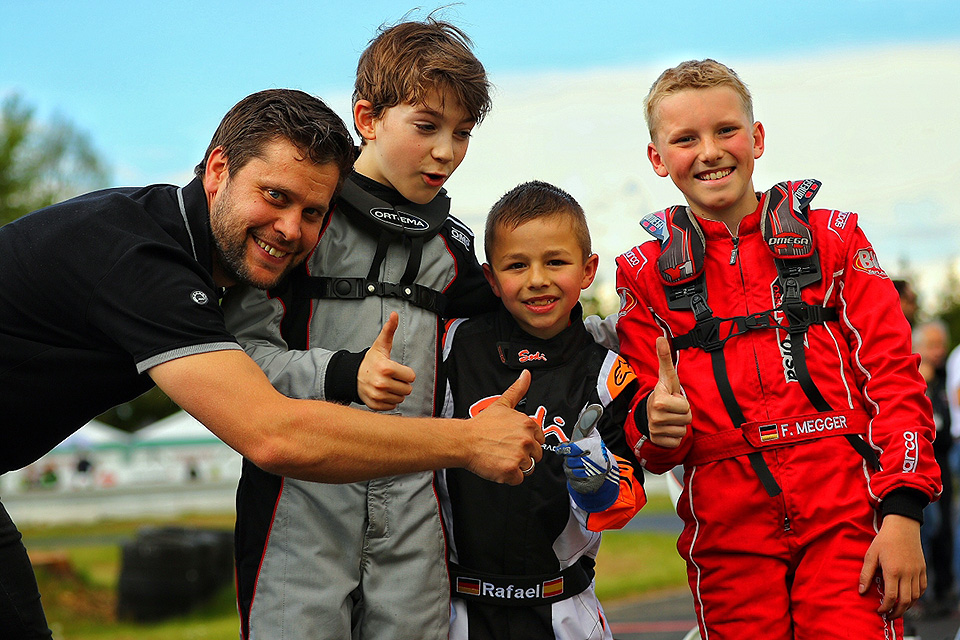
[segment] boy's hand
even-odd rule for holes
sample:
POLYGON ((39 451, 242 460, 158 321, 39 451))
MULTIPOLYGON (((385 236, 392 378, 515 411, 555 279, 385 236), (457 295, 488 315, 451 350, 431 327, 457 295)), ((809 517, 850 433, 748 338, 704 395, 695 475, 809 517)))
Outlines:
POLYGON ((412 383, 415 379, 415 373, 410 367, 394 362, 390 358, 394 335, 399 323, 399 315, 393 311, 376 339, 363 358, 358 374, 357 385, 358 395, 367 407, 375 411, 386 411, 395 409, 412 391, 412 383))
POLYGON ((619 468, 615 459, 611 459, 596 427, 603 410, 600 405, 593 404, 586 407, 581 413, 571 435, 571 440, 558 446, 556 452, 564 457, 564 470, 572 497, 578 506, 589 512, 599 512, 611 507, 619 494, 619 468))
POLYGON ((523 370, 518 379, 494 402, 473 418, 466 420, 459 439, 471 449, 470 460, 464 467, 479 476, 495 482, 518 485, 533 471, 536 462, 542 458, 544 438, 542 427, 531 418, 512 409, 526 395, 532 377, 528 370, 523 370))
POLYGON ((866 553, 860 577, 859 594, 865 595, 878 572, 882 578, 883 594, 878 613, 886 614, 893 619, 898 618, 917 601, 926 589, 927 583, 924 559, 920 539, 920 523, 910 518, 892 514, 884 517, 880 530, 866 553))
POLYGON ((659 363, 659 379, 646 402, 647 418, 651 443, 666 448, 675 448, 679 446, 692 420, 690 405, 683 393, 677 373, 673 364, 668 341, 662 336, 656 339, 656 347, 659 363))

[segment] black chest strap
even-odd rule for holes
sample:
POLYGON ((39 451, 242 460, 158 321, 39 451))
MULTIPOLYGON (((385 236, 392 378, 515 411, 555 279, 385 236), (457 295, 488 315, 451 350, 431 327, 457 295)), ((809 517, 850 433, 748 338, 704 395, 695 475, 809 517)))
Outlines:
MULTIPOLYGON (((812 379, 806 363, 804 340, 810 326, 837 320, 836 308, 807 304, 801 297, 802 288, 819 282, 822 275, 807 216, 809 203, 821 184, 817 180, 779 183, 766 194, 766 202, 761 215, 761 228, 766 245, 773 254, 782 295, 781 304, 776 308, 743 316, 728 318, 716 318, 709 306, 704 273, 705 237, 694 216, 687 207, 673 207, 646 219, 644 227, 661 240, 662 250, 658 263, 670 310, 691 310, 697 322, 691 331, 673 338, 673 349, 699 348, 710 353, 713 373, 721 399, 734 426, 739 429, 747 422, 729 380, 722 349, 728 340, 752 330, 781 329, 790 335, 790 352, 801 388, 815 408, 822 412, 832 410, 812 379)), ((769 495, 776 496, 782 491, 758 450, 747 455, 751 464, 769 495)), ((859 436, 849 435, 850 444, 875 468, 880 468, 876 454, 859 436)))
POLYGON ((360 228, 377 238, 377 245, 366 277, 311 276, 304 265, 296 268, 281 286, 270 292, 271 296, 281 300, 286 310, 281 325, 281 333, 291 348, 306 349, 308 327, 313 300, 331 299, 360 300, 371 296, 399 298, 442 317, 447 305, 447 297, 441 292, 415 282, 420 270, 425 242, 438 233, 449 214, 449 199, 443 190, 428 204, 405 203, 394 206, 370 193, 349 178, 344 183, 337 205, 337 213, 347 216, 360 228), (399 282, 381 282, 380 271, 390 245, 400 243, 408 252, 407 263, 399 282))

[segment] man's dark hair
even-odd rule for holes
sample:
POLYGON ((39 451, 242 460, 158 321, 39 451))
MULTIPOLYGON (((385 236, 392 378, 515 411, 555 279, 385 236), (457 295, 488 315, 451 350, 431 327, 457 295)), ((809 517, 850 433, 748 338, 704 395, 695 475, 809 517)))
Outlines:
POLYGON ((239 171, 251 158, 259 157, 265 145, 279 139, 286 139, 296 146, 305 157, 317 164, 334 164, 339 168, 340 177, 337 190, 352 169, 357 152, 352 137, 342 120, 320 99, 298 90, 288 89, 271 89, 255 93, 238 102, 223 118, 205 153, 203 161, 195 167, 195 176, 202 178, 211 152, 221 146, 231 172, 239 171))

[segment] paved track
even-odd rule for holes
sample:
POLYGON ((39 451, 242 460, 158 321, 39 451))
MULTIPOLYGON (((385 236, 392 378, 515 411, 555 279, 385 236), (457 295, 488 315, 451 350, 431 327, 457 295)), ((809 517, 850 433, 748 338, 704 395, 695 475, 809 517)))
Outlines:
MULTIPOLYGON (((604 608, 616 640, 683 640, 686 634, 696 626, 692 598, 686 589, 666 592, 637 599, 609 604, 605 603, 604 608)), ((955 640, 960 626, 960 612, 950 616, 933 619, 910 620, 907 625, 912 625, 915 635, 906 637, 918 640, 955 640)))

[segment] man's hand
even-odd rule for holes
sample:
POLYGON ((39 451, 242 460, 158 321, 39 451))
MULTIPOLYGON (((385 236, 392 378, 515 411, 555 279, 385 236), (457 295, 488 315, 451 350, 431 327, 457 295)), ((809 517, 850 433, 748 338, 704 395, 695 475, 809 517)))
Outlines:
POLYGON ((395 409, 412 391, 412 384, 415 379, 415 372, 409 367, 390 360, 394 335, 399 323, 399 315, 393 311, 376 339, 363 358, 358 372, 357 383, 358 395, 367 407, 375 411, 387 411, 395 409))
POLYGON ((603 411, 600 405, 592 404, 583 409, 571 434, 571 440, 558 446, 556 451, 564 457, 564 470, 571 496, 579 507, 589 512, 599 512, 611 507, 619 494, 619 468, 615 459, 611 459, 597 429, 596 425, 603 411))
POLYGON ((673 363, 667 339, 661 336, 656 339, 656 347, 659 363, 659 379, 646 402, 647 419, 651 440, 655 445, 667 448, 675 448, 679 446, 692 420, 690 405, 683 393, 677 373, 673 363))
POLYGON ((920 523, 910 518, 892 514, 884 517, 880 530, 866 553, 859 583, 859 594, 866 594, 870 585, 878 574, 882 577, 883 595, 878 612, 892 618, 898 618, 917 601, 926 589, 927 583, 924 559, 920 539, 920 523))
POLYGON ((517 485, 523 481, 525 475, 520 471, 530 469, 543 455, 542 445, 544 441, 543 429, 535 421, 513 409, 526 393, 529 387, 531 376, 529 370, 524 370, 518 379, 494 402, 475 417, 467 420, 463 436, 473 451, 470 462, 464 467, 477 475, 495 482, 517 485))

